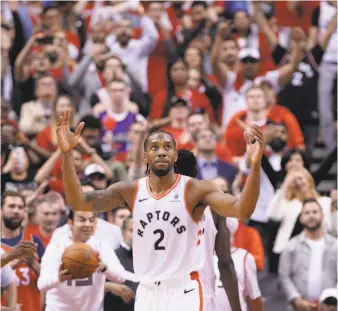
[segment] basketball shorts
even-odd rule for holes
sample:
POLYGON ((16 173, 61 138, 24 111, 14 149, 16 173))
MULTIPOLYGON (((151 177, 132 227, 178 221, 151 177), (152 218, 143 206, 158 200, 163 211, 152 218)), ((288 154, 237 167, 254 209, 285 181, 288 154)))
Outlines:
POLYGON ((178 280, 162 281, 145 284, 141 282, 138 287, 136 294, 135 305, 135 311, 204 311, 203 290, 202 285, 197 272, 193 272, 186 278, 178 280))

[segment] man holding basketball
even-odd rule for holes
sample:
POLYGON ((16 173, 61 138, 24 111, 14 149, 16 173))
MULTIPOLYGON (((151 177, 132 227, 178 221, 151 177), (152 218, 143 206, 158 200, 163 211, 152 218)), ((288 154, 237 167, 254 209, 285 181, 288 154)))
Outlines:
POLYGON ((39 291, 46 292, 46 311, 70 311, 77 310, 90 311, 95 310, 99 311, 103 310, 104 295, 106 278, 114 282, 123 283, 126 278, 131 278, 135 280, 134 275, 124 269, 113 251, 107 242, 99 240, 94 235, 97 220, 94 212, 77 212, 69 211, 68 220, 71 230, 71 236, 66 236, 59 240, 50 242, 42 259, 40 275, 38 282, 39 291), (96 271, 89 278, 75 280, 62 266, 62 255, 65 249, 75 242, 87 243, 93 250, 97 252, 102 262, 96 271))
POLYGON ((177 159, 176 143, 169 133, 159 131, 151 133, 147 138, 144 144, 144 160, 147 165, 148 176, 130 184, 122 182, 116 183, 105 190, 83 193, 74 165, 72 155, 72 150, 78 143, 84 123, 80 123, 74 134, 69 130, 69 118, 70 114, 67 110, 60 118, 57 130, 58 143, 62 153, 62 167, 66 198, 72 209, 78 211, 108 211, 126 202, 133 213, 134 222, 133 229, 133 253, 135 274, 140 278, 140 284, 137 291, 135 307, 135 311, 203 310, 203 295, 201 283, 197 274, 204 263, 197 249, 199 237, 198 232, 200 228, 198 223, 204 212, 205 206, 211 206, 215 212, 225 217, 248 218, 253 212, 259 195, 260 173, 260 164, 263 151, 263 136, 258 127, 253 127, 253 132, 246 132, 245 136, 247 144, 247 164, 250 170, 244 189, 239 198, 222 192, 209 181, 195 179, 174 173, 174 165, 177 159), (205 204, 199 204, 202 200, 205 204))

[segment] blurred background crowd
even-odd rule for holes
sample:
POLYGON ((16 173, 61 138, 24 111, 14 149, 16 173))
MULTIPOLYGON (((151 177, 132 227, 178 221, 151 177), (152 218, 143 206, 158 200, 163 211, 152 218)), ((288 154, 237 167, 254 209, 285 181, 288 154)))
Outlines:
MULTIPOLYGON (((244 131, 256 124, 262 129, 266 146, 262 162, 260 195, 255 212, 249 221, 238 223, 232 246, 245 249, 254 256, 261 294, 266 310, 285 310, 289 303, 301 297, 293 307, 297 311, 316 310, 312 303, 337 300, 337 291, 322 291, 337 285, 337 193, 336 189, 337 77, 337 1, 148 1, 1 1, 1 142, 2 248, 15 245, 27 234, 34 234, 41 243, 37 251, 40 258, 47 244, 66 228, 69 208, 64 199, 60 153, 55 131, 60 113, 66 109, 71 111, 71 122, 74 128, 81 121, 85 122, 81 142, 73 152, 76 169, 84 187, 104 189, 114 182, 132 180, 145 176, 146 168, 142 160, 144 138, 154 129, 162 129, 172 134, 177 143, 177 148, 193 151, 197 158, 199 179, 218 180, 224 190, 239 195, 246 179, 244 131), (304 233, 314 227, 322 232, 320 243, 304 243, 304 233), (308 221, 299 216, 306 203, 315 211, 318 206, 321 210, 308 221)), ((122 206, 116 210, 98 214, 96 234, 108 240, 127 269, 132 270, 131 251, 131 225, 129 208, 122 206)), ((104 310, 133 310, 132 297, 125 287, 136 290, 136 284, 114 285, 107 288, 104 310)), ((15 262, 18 278, 18 299, 23 311, 41 310, 27 303, 27 295, 40 295, 36 286, 37 274, 30 277, 15 262)))

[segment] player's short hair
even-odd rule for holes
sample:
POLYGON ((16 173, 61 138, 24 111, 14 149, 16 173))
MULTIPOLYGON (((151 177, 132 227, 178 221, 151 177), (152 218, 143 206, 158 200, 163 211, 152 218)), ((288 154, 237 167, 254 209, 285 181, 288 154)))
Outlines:
POLYGON ((150 132, 146 138, 144 142, 144 151, 146 151, 147 146, 149 138, 154 135, 156 134, 160 134, 160 133, 169 135, 171 137, 174 147, 175 150, 176 148, 176 142, 173 136, 169 133, 165 131, 161 130, 155 130, 151 132, 150 132))
POLYGON ((1 197, 1 207, 2 209, 5 202, 5 199, 8 197, 19 197, 22 201, 25 207, 26 205, 25 198, 22 194, 17 191, 12 190, 8 190, 4 192, 1 197))
POLYGON ((184 175, 195 178, 196 177, 198 172, 197 167, 197 161, 195 155, 190 151, 182 149, 178 151, 178 159, 176 163, 175 171, 176 173, 184 175))
POLYGON ((124 231, 128 228, 129 222, 133 219, 132 216, 133 215, 130 215, 126 217, 123 222, 122 231, 124 231))

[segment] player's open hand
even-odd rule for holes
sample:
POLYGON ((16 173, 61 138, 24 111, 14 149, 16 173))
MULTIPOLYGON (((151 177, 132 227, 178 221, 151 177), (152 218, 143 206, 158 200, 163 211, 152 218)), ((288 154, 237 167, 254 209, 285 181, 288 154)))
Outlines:
POLYGON ((246 141, 246 164, 248 168, 261 162, 262 155, 264 150, 263 135, 261 131, 258 126, 254 125, 251 130, 248 130, 244 132, 244 136, 246 141))
POLYGON ((74 133, 70 130, 69 126, 70 112, 69 110, 66 111, 61 113, 61 115, 58 122, 58 126, 56 131, 57 133, 57 138, 58 142, 61 152, 65 153, 69 151, 75 147, 79 142, 81 132, 84 126, 84 122, 81 122, 74 133))
POLYGON ((126 303, 127 303, 131 302, 134 297, 134 294, 132 290, 127 286, 122 284, 110 283, 109 284, 109 288, 110 292, 117 296, 118 296, 126 303))
POLYGON ((61 264, 59 268, 59 274, 58 276, 59 280, 61 283, 65 281, 72 280, 73 278, 73 276, 69 273, 67 269, 63 269, 63 265, 61 264))

